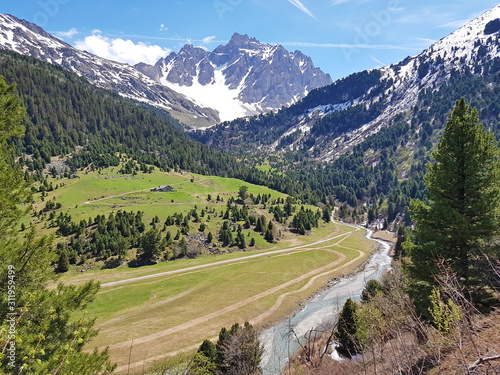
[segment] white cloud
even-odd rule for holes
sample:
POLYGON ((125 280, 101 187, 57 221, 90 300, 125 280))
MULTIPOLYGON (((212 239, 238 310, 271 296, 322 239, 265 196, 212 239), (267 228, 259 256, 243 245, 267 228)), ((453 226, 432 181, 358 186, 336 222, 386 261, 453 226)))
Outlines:
MULTIPOLYGON (((283 42, 278 44, 280 44, 286 47, 303 47, 326 48, 347 48, 370 49, 397 50, 418 50, 415 48, 410 46, 388 45, 363 44, 349 43, 321 43, 299 42, 283 42)), ((269 44, 274 44, 273 42, 269 44)))
POLYGON ((81 50, 85 50, 101 57, 111 60, 127 63, 133 65, 141 62, 149 64, 154 64, 161 58, 167 56, 171 51, 156 45, 147 45, 139 41, 137 44, 130 40, 126 40, 119 38, 110 38, 102 35, 99 30, 94 30, 93 34, 84 38, 84 40, 75 41, 75 47, 81 50))
POLYGON ((160 32, 166 31, 168 30, 168 26, 167 28, 164 24, 161 24, 160 27, 160 32))
POLYGON ((201 41, 205 44, 208 44, 214 41, 216 37, 214 36, 209 36, 205 38, 201 41))
POLYGON ((339 5, 343 3, 345 3, 351 0, 331 0, 330 3, 332 5, 339 5))
POLYGON ((70 30, 66 31, 60 31, 54 32, 55 35, 63 39, 70 39, 72 38, 79 33, 76 28, 71 28, 70 30))
POLYGON ((456 20, 448 22, 444 24, 439 25, 438 27, 443 28, 447 28, 458 29, 462 27, 468 23, 469 21, 470 23, 470 19, 463 19, 459 20, 456 20))
POLYGON ((303 3, 299 0, 288 0, 290 3, 311 17, 315 19, 317 18, 311 13, 307 7, 303 5, 303 3))

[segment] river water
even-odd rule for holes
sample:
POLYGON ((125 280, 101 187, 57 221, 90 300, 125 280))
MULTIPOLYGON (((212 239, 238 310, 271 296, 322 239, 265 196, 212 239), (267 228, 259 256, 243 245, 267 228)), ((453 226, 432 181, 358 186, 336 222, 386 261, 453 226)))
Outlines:
POLYGON ((367 231, 366 237, 379 243, 378 249, 367 262, 363 270, 349 277, 344 278, 312 299, 303 309, 293 316, 286 319, 277 325, 263 332, 260 336, 260 340, 264 347, 262 362, 263 375, 280 375, 284 370, 288 362, 288 358, 296 353, 300 349, 296 339, 302 340, 310 329, 330 329, 334 325, 345 302, 348 298, 359 300, 362 291, 367 281, 374 279, 380 280, 382 276, 389 268, 392 259, 389 255, 390 245, 383 241, 371 238, 372 231, 367 231))

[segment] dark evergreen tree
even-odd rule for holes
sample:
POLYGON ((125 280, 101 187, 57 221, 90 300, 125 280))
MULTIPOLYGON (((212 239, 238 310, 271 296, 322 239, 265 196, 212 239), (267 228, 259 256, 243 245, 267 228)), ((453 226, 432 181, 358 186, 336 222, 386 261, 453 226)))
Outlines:
POLYGON ((66 249, 63 249, 60 254, 58 260, 57 264, 57 268, 58 272, 64 273, 68 271, 69 270, 69 266, 70 264, 68 254, 66 249))
POLYGON ((330 207, 329 206, 325 206, 323 209, 322 214, 322 219, 327 223, 329 223, 331 221, 331 217, 332 211, 330 207))
POLYGON ((478 111, 466 104, 465 100, 461 98, 450 115, 437 149, 434 153, 435 162, 431 164, 425 179, 428 192, 429 206, 420 201, 413 201, 411 207, 415 228, 413 240, 406 242, 404 247, 412 260, 407 269, 413 278, 419 281, 415 287, 420 293, 424 291, 426 296, 430 295, 430 284, 434 283, 434 277, 439 273, 438 262, 445 261, 466 285, 471 286, 477 283, 485 274, 483 270, 471 273, 471 261, 492 249, 485 245, 497 234, 500 228, 499 214, 500 202, 500 155, 498 145, 493 134, 484 130, 482 125, 478 124, 478 111))
POLYGON ((404 249, 403 245, 406 240, 406 233, 405 226, 401 224, 398 228, 397 233, 397 241, 394 248, 394 253, 396 258, 401 258, 406 256, 406 253, 404 249))
POLYGON ((241 202, 244 202, 245 200, 248 196, 248 186, 244 185, 243 185, 239 187, 239 189, 238 196, 241 202))
POLYGON ((186 256, 187 254, 188 249, 187 244, 185 237, 182 237, 179 243, 180 254, 183 256, 186 256))
POLYGON ((358 345, 355 337, 357 330, 355 316, 357 308, 356 303, 349 298, 345 303, 339 316, 336 328, 335 337, 338 343, 337 352, 345 357, 350 358, 358 352, 358 345))
POLYGON ((147 232, 143 235, 140 241, 140 249, 141 255, 147 259, 151 259, 160 255, 161 251, 160 246, 160 242, 161 238, 159 232, 155 229, 152 228, 147 232))

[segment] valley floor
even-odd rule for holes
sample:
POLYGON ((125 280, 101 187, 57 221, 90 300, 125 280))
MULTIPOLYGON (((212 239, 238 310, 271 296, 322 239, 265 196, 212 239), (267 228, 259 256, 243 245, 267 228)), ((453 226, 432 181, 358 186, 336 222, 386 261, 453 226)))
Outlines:
POLYGON ((250 321, 254 326, 263 327, 281 319, 297 308, 299 303, 324 285, 329 279, 350 273, 369 256, 373 245, 363 237, 363 231, 337 224, 329 223, 329 232, 323 239, 273 251, 241 252, 140 268, 122 272, 110 271, 91 273, 64 278, 64 282, 77 283, 93 278, 105 281, 97 298, 89 307, 89 315, 97 317, 97 327, 100 333, 89 347, 109 348, 112 360, 118 363, 117 374, 139 371, 168 356, 196 349, 205 338, 214 338, 222 326, 229 326, 236 322, 250 321))

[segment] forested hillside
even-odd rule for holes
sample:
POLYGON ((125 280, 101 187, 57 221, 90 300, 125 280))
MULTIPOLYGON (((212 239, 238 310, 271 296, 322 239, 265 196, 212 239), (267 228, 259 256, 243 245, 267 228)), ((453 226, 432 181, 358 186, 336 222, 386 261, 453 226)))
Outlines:
MULTIPOLYGON (((94 88, 83 79, 60 68, 11 52, 0 52, 0 72, 8 82, 17 82, 18 90, 28 112, 25 122, 26 136, 15 144, 17 154, 25 153, 31 156, 25 161, 30 169, 41 171, 52 156, 73 154, 66 162, 74 169, 89 166, 96 168, 119 164, 118 152, 128 154, 139 162, 153 165, 165 169, 185 170, 203 174, 235 177, 259 184, 293 195, 309 203, 327 202, 330 197, 349 204, 342 211, 342 215, 362 222, 365 212, 355 208, 366 202, 375 203, 374 213, 387 215, 390 221, 405 210, 411 198, 423 198, 425 188, 422 177, 425 171, 425 164, 431 160, 430 150, 437 141, 447 116, 456 98, 463 97, 479 109, 480 120, 498 136, 500 132, 497 116, 500 112, 499 74, 490 76, 458 75, 438 91, 423 91, 416 106, 410 112, 396 116, 389 126, 367 138, 350 152, 329 163, 319 163, 313 159, 320 151, 312 142, 293 152, 286 151, 281 156, 268 158, 273 168, 266 173, 253 168, 248 155, 244 156, 245 163, 239 162, 236 157, 192 141, 183 133, 180 124, 145 109, 110 92, 94 88)), ((283 124, 294 110, 285 109, 275 116, 268 115, 252 118, 249 123, 262 125, 268 118, 283 124)), ((328 131, 326 116, 323 121, 318 121, 316 125, 326 127, 313 130, 321 134, 328 131)), ((370 76, 360 74, 359 81, 370 82, 370 76)), ((352 106, 345 114, 350 116, 357 108, 352 106)), ((333 114, 342 117, 343 111, 333 114)), ((248 140, 244 132, 241 139, 248 140)), ((314 100, 314 94, 306 99, 314 100)))
MULTIPOLYGON (((500 132, 498 117, 500 113, 500 77, 498 73, 490 76, 477 76, 470 73, 456 76, 438 90, 425 90, 420 93, 418 103, 408 112, 397 115, 388 126, 381 129, 378 133, 368 137, 349 152, 328 163, 315 160, 322 150, 314 142, 336 134, 339 128, 336 124, 347 126, 359 116, 369 116, 370 111, 359 111, 354 107, 328 115, 316 122, 310 132, 314 135, 300 149, 288 150, 286 142, 278 146, 283 152, 279 157, 269 156, 270 164, 278 170, 285 170, 288 177, 297 182, 302 191, 303 198, 315 201, 323 201, 330 195, 342 202, 346 202, 351 207, 343 211, 343 216, 361 219, 362 212, 353 208, 367 202, 375 203, 375 211, 384 206, 383 212, 391 222, 398 212, 404 212, 412 198, 423 199, 425 191, 423 179, 426 164, 432 160, 431 152, 435 147, 448 116, 457 98, 463 97, 473 106, 478 108, 480 121, 499 138, 500 132)), ((236 140, 227 138, 227 142, 245 142, 253 137, 243 130, 255 127, 270 129, 260 133, 262 143, 271 138, 270 132, 285 124, 294 114, 294 106, 277 114, 256 117, 246 121, 235 121, 227 126, 238 128, 243 125, 242 136, 236 140)))
POLYGON ((36 170, 42 169, 52 156, 72 154, 78 148, 78 153, 68 160, 71 166, 77 168, 91 164, 95 167, 104 167, 118 164, 118 158, 113 155, 117 152, 126 153, 141 162, 151 164, 166 169, 181 169, 203 174, 223 175, 259 180, 256 171, 237 162, 235 158, 192 141, 183 132, 180 125, 173 120, 164 118, 120 97, 116 94, 93 87, 84 79, 59 67, 11 52, 0 51, 0 75, 3 75, 8 83, 16 82, 20 96, 27 110, 28 115, 25 121, 26 135, 23 139, 17 140, 15 146, 18 156, 22 151, 32 156, 30 166, 36 170))

